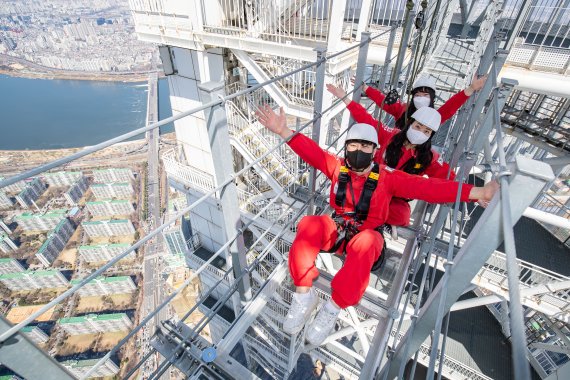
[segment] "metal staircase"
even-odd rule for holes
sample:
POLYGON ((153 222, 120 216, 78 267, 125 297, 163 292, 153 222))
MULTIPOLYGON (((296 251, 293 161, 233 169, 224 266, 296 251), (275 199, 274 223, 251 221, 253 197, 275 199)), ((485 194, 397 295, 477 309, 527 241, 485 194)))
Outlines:
POLYGON ((267 134, 264 130, 263 126, 256 121, 245 116, 233 102, 227 101, 226 106, 228 125, 230 136, 235 144, 236 148, 248 162, 252 162, 262 157, 262 160, 258 163, 262 170, 257 171, 259 175, 277 192, 294 184, 297 178, 297 157, 287 147, 283 146, 281 152, 269 152, 271 146, 275 145, 275 137, 267 134))
POLYGON ((503 0, 488 0, 484 11, 481 16, 482 20, 479 27, 479 31, 476 39, 462 36, 448 36, 448 30, 453 14, 459 10, 459 2, 450 2, 446 15, 441 21, 443 25, 439 28, 440 32, 437 36, 432 37, 433 41, 428 41, 434 48, 432 52, 424 61, 423 72, 428 73, 437 79, 439 101, 444 101, 455 93, 467 87, 471 81, 479 65, 485 49, 493 35, 494 26, 502 13, 503 0))

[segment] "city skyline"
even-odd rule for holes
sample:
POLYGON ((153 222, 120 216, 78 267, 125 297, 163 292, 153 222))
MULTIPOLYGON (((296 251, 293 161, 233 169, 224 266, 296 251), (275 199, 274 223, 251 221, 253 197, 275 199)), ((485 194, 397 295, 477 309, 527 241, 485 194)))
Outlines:
POLYGON ((137 40, 134 30, 134 25, 127 0, 68 1, 62 0, 52 0, 38 3, 32 0, 5 1, 0 14, 0 60, 8 70, 15 73, 27 67, 32 68, 40 66, 61 74, 65 71, 99 74, 106 73, 143 73, 153 69, 153 52, 157 49, 154 45, 137 40))

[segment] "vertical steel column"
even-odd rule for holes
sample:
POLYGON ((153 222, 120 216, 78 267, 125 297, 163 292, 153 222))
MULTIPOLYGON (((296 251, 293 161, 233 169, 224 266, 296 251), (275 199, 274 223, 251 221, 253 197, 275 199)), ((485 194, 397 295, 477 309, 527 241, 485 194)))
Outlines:
MULTIPOLYGON (((511 217, 514 224, 519 219, 526 208, 541 191, 545 183, 553 178, 552 170, 547 164, 522 157, 517 157, 515 174, 511 179, 509 186, 518 191, 509 199, 500 199, 496 196, 483 214, 461 249, 449 265, 450 269, 445 272, 444 277, 448 277, 447 295, 443 309, 446 313, 460 296, 502 240, 500 225, 502 217, 500 208, 502 202, 511 202, 511 217)), ((399 367, 409 358, 404 351, 404 347, 408 346, 411 352, 416 351, 433 330, 438 312, 438 305, 444 290, 442 279, 428 298, 419 313, 415 330, 405 335, 396 348, 391 366, 387 370, 387 379, 393 379, 397 376, 399 367)))
POLYGON ((407 50, 412 27, 416 14, 416 12, 411 9, 407 8, 405 19, 405 24, 403 34, 401 38, 398 54, 391 80, 391 88, 397 87, 401 70, 403 63, 407 50))
MULTIPOLYGON (((516 256, 516 252, 513 227, 514 225, 511 214, 510 199, 511 195, 508 180, 508 178, 512 173, 508 170, 503 143, 503 134, 500 117, 500 110, 497 104, 493 108, 493 120, 495 124, 500 166, 499 180, 501 186, 500 190, 502 211, 502 225, 506 257, 507 261, 507 268, 510 320, 514 371, 516 379, 527 380, 531 379, 529 363, 526 359, 527 345, 522 306, 520 300, 519 267, 516 256)), ((498 71, 495 66, 492 78, 493 85, 497 86, 498 71)), ((498 103, 496 96, 494 102, 498 103)))
MULTIPOLYGON (((314 114, 315 120, 312 127, 312 139, 318 144, 320 141, 320 135, 323 105, 323 92, 325 88, 326 60, 325 61, 326 52, 326 48, 322 47, 315 48, 317 52, 317 61, 319 62, 316 69, 316 75, 314 107, 314 114)), ((309 175, 309 189, 311 197, 308 209, 308 215, 315 215, 314 197, 312 197, 316 188, 316 168, 311 167, 309 175)))
MULTIPOLYGON (((378 84, 378 89, 384 92, 386 87, 386 83, 388 78, 388 73, 390 64, 392 60, 392 50, 394 43, 397 29, 397 25, 393 25, 391 29, 385 56, 384 63, 381 72, 380 78, 378 84)), ((377 106, 374 111, 374 118, 380 121, 382 120, 383 109, 381 107, 377 106)))
POLYGON ((369 32, 361 32, 361 43, 365 42, 359 49, 359 51, 355 76, 355 81, 354 86, 355 90, 353 94, 352 100, 357 103, 359 103, 361 98, 361 91, 359 90, 363 84, 363 80, 366 68, 366 64, 369 46, 371 41, 369 32))
POLYGON ((390 34, 387 47, 386 54, 384 61, 384 65, 383 65, 381 78, 380 85, 380 89, 381 91, 385 90, 388 74, 389 66, 392 60, 392 51, 395 39, 397 29, 397 25, 393 25, 390 34))
MULTIPOLYGON (((229 151, 230 141, 224 105, 223 104, 205 110, 205 118, 207 123, 208 135, 217 183, 222 183, 234 174, 232 157, 229 151)), ((220 193, 220 204, 223 211, 224 221, 222 226, 227 239, 241 231, 243 226, 241 219, 235 183, 231 182, 220 193)), ((245 254, 246 250, 242 233, 231 245, 228 250, 230 254, 234 277, 238 278, 243 270, 247 265, 245 254)), ((206 103, 217 100, 224 95, 224 82, 206 82, 198 85, 203 102, 206 103)), ((242 304, 251 299, 251 286, 248 276, 243 276, 238 287, 240 298, 242 304)), ((236 313, 242 308, 237 305, 233 305, 236 313)))
MULTIPOLYGON (((0 363, 24 378, 30 380, 71 380, 76 379, 68 371, 55 360, 29 340, 23 333, 18 332, 0 345, 0 363)), ((6 331, 13 325, 0 315, 0 334, 6 331)))

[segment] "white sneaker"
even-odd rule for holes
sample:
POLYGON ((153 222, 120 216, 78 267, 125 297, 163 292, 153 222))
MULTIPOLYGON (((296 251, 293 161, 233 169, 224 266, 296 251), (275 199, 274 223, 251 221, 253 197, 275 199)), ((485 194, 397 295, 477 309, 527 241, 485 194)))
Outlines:
POLYGON ((319 300, 313 289, 312 289, 306 294, 294 293, 291 305, 283 323, 283 331, 288 334, 296 334, 300 332, 309 317, 318 304, 319 300))
POLYGON ((306 339, 311 345, 320 346, 329 335, 335 324, 340 310, 331 305, 329 300, 319 311, 307 330, 306 339))

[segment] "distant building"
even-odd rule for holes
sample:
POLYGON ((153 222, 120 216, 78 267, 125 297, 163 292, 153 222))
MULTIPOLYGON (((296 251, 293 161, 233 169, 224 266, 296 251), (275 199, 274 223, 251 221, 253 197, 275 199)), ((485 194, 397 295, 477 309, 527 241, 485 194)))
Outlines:
POLYGON ((170 273, 174 272, 179 268, 183 268, 187 267, 185 257, 184 255, 178 255, 166 254, 168 255, 163 255, 162 258, 164 262, 165 267, 164 269, 165 273, 170 273))
MULTIPOLYGON (((72 360, 61 362, 59 363, 63 366, 78 378, 83 378, 99 361, 99 359, 90 359, 88 360, 72 360)), ((91 374, 90 378, 113 376, 119 372, 119 367, 115 364, 113 360, 108 359, 101 365, 91 374)))
POLYGON ((116 313, 114 314, 93 314, 77 317, 63 318, 58 320, 58 323, 65 332, 71 335, 91 334, 121 331, 127 331, 131 329, 133 325, 131 321, 125 313, 116 313))
MULTIPOLYGON (((26 182, 22 180, 13 184, 3 187, 2 190, 8 193, 18 193, 23 190, 26 186, 26 182)), ((0 176, 0 180, 6 179, 5 178, 5 177, 0 176)))
POLYGON ((23 272, 24 270, 23 266, 16 260, 12 258, 0 258, 0 274, 12 273, 19 272, 23 272))
POLYGON ((102 216, 125 215, 129 215, 133 213, 134 209, 131 202, 127 200, 118 200, 107 199, 99 201, 91 202, 86 202, 86 207, 90 214, 94 216, 102 216))
POLYGON ((118 236, 129 235, 134 234, 135 230, 133 225, 131 221, 127 219, 122 220, 108 220, 89 222, 83 222, 82 225, 85 231, 90 238, 96 237, 107 236, 105 237, 118 236))
POLYGON ((48 173, 44 173, 43 176, 45 182, 51 186, 59 187, 68 186, 72 185, 83 177, 83 172, 76 172, 60 171, 58 172, 48 173))
POLYGON ((175 224, 167 228, 163 231, 163 235, 167 244, 169 252, 173 255, 184 255, 188 251, 189 247, 188 243, 191 239, 191 234, 190 223, 188 219, 183 217, 177 220, 175 224))
POLYGON ((21 332, 25 334, 31 341, 37 344, 41 344, 47 342, 49 338, 49 337, 43 330, 36 326, 27 326, 23 328, 22 328, 21 332))
POLYGON ((73 183, 69 189, 63 194, 68 204, 71 206, 77 205, 77 203, 83 196, 88 189, 89 185, 87 177, 80 177, 77 181, 73 183))
POLYGON ((22 208, 28 208, 33 205, 34 202, 42 195, 46 188, 42 181, 38 178, 33 179, 21 192, 16 195, 16 201, 20 204, 22 208))
POLYGON ((0 229, 4 231, 8 234, 11 234, 12 232, 12 231, 4 221, 0 218, 0 229))
POLYGON ((60 253, 65 247, 70 238, 74 234, 75 229, 70 221, 66 217, 57 225, 53 232, 49 234, 46 240, 35 255, 44 266, 48 267, 53 263, 60 253))
POLYGON ((94 195, 98 199, 108 199, 112 198, 121 199, 129 199, 133 195, 134 191, 133 186, 129 183, 120 183, 116 183, 96 184, 91 184, 91 189, 94 195))
MULTIPOLYGON (((79 247, 78 251, 81 258, 88 262, 97 262, 108 261, 112 259, 123 252, 130 247, 130 244, 101 244, 97 245, 84 245, 79 247)), ((125 258, 130 259, 134 258, 134 252, 130 252, 125 258)))
POLYGON ((93 170, 93 179, 95 183, 103 183, 124 182, 128 182, 134 179, 133 173, 130 169, 126 168, 108 168, 110 169, 93 170))
POLYGON ((60 271, 56 270, 42 270, 38 271, 27 271, 12 273, 8 273, 0 275, 0 282, 9 289, 14 291, 19 290, 49 289, 67 287, 69 283, 60 271))
POLYGON ((14 203, 8 195, 2 190, 0 190, 0 210, 4 210, 9 209, 13 207, 14 203))
MULTIPOLYGON (((117 294, 128 294, 132 293, 136 290, 136 286, 130 276, 118 276, 114 277, 99 277, 90 281, 77 291, 80 296, 95 296, 117 294)), ((82 280, 78 279, 70 281, 72 286, 77 284, 82 280)))
POLYGON ((44 214, 38 213, 33 213, 27 212, 15 217, 15 220, 21 228, 25 231, 48 231, 54 229, 66 216, 68 210, 62 209, 56 209, 48 212, 44 214))
POLYGON ((0 250, 4 253, 9 253, 18 249, 18 247, 10 238, 6 233, 2 232, 0 232, 0 250))

